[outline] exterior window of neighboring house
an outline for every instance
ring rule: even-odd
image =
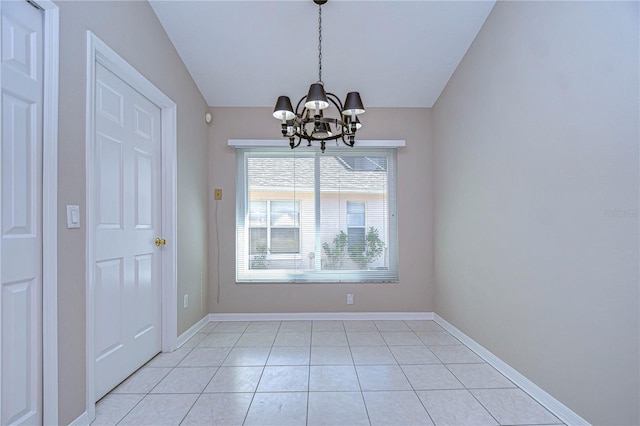
[[[299,207],[299,202],[266,200],[268,201],[251,201],[249,207],[249,250],[251,255],[284,254],[294,254],[300,252]]]
[[[244,282],[398,282],[396,198],[396,150],[377,148],[327,148],[325,153],[313,150],[270,148],[237,148],[236,281]]]
[[[347,202],[347,217],[346,215],[347,225],[348,249],[350,253],[364,250],[365,242],[365,202]]]

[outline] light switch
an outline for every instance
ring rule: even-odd
[[[80,228],[80,211],[78,205],[67,205],[67,228],[69,229],[76,228]]]

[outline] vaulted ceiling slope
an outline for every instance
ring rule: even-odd
[[[359,91],[366,107],[432,107],[476,36],[496,1],[363,1],[329,0],[322,8],[322,76],[326,89],[343,100],[348,91]],[[278,95],[288,95],[295,104],[318,79],[318,8],[311,0],[269,1],[204,1],[150,0],[151,5],[207,102],[211,106],[273,106]]]

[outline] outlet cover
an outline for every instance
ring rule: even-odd
[[[352,294],[347,294],[347,304],[349,305],[353,305],[354,303],[354,295]]]
[[[189,302],[188,294],[185,294],[183,298],[183,307],[185,310],[188,306]]]

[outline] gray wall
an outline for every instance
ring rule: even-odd
[[[435,152],[436,312],[593,424],[639,424],[639,304],[638,149],[639,133],[638,2],[498,2],[434,108]]]
[[[370,108],[361,118],[364,127],[358,132],[358,139],[406,139],[406,146],[398,151],[398,192],[399,254],[399,283],[341,284],[235,284],[235,150],[227,146],[228,139],[281,139],[284,147],[288,147],[288,141],[281,138],[279,122],[272,117],[272,108],[212,108],[213,122],[210,132],[210,194],[212,206],[209,213],[210,229],[210,280],[209,307],[214,313],[243,312],[336,312],[433,311],[433,223],[432,144],[431,110],[418,108],[382,109]],[[219,232],[220,250],[219,282],[216,268],[218,250],[216,243],[216,228]],[[213,201],[213,188],[223,188],[223,201]],[[355,305],[346,306],[346,293],[354,293]],[[218,304],[217,296],[218,284],[220,288],[220,299]],[[215,224],[216,208],[218,225]]]
[[[201,282],[206,283],[207,262],[207,128],[202,117],[207,107],[197,88],[147,2],[93,2],[75,1],[71,2],[56,2],[60,7],[60,89],[59,112],[59,222],[58,226],[59,274],[58,302],[59,322],[59,424],[68,424],[85,411],[86,374],[85,349],[86,281],[85,229],[67,230],[65,224],[67,203],[81,205],[82,224],[86,223],[85,129],[86,45],[86,30],[92,31],[160,89],[178,104],[178,300],[182,302],[182,294],[188,292],[190,296],[189,310],[178,309],[178,333],[185,330],[206,314],[206,287],[201,291]]]

